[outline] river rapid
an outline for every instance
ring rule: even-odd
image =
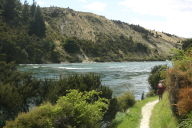
[[[42,79],[45,78],[59,78],[60,76],[64,76],[77,73],[79,74],[86,73],[91,73],[89,72],[100,74],[101,76],[102,84],[109,87],[113,90],[113,96],[115,97],[119,96],[128,91],[132,92],[135,95],[136,99],[140,99],[143,92],[146,94],[149,91],[150,87],[147,80],[150,74],[151,69],[155,66],[158,65],[166,65],[170,66],[172,62],[166,61],[158,61],[152,62],[146,61],[148,62],[118,62],[96,63],[80,63],[58,64],[34,64],[20,65],[18,70],[25,71],[29,72],[28,71],[33,73],[35,77]]]

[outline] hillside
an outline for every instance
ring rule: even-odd
[[[170,52],[172,48],[180,47],[180,42],[185,39],[170,34],[158,32],[146,29],[138,25],[133,25],[119,21],[109,20],[103,16],[85,12],[78,12],[68,8],[60,8],[56,7],[42,8],[37,6],[35,2],[31,5],[27,3],[22,4],[15,1],[4,1],[4,5],[0,5],[0,56],[0,60],[8,62],[14,61],[17,63],[50,63],[73,62],[90,62],[131,61],[158,60],[164,60],[170,58],[171,54]],[[7,6],[11,5],[15,2],[14,7],[7,8]],[[13,2],[12,4],[8,2]]]
[[[119,21],[108,20],[104,16],[100,16],[95,14],[84,12],[78,12],[68,8],[67,9],[61,8],[51,7],[49,8],[43,8],[43,11],[45,18],[49,36],[53,35],[54,39],[57,35],[57,39],[54,41],[57,45],[57,51],[60,51],[62,57],[61,61],[116,61],[139,60],[162,60],[167,59],[170,55],[170,50],[175,47],[178,47],[183,39],[171,34],[158,32],[154,31],[148,30],[138,25],[133,25]],[[66,38],[66,37],[76,39],[76,43],[79,50],[77,52],[69,53],[71,52],[66,52],[61,49],[62,41],[59,37]]]

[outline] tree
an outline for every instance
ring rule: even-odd
[[[10,23],[10,21],[14,20],[16,18],[17,14],[18,13],[16,8],[17,8],[19,1],[15,0],[5,0],[3,6],[3,10],[2,14],[6,22]]]
[[[29,104],[38,105],[39,101],[41,98],[39,94],[40,94],[40,81],[33,79],[33,78],[30,74],[26,73],[19,72],[17,69],[16,65],[13,63],[0,62],[0,113],[1,111],[0,118],[0,127],[2,127],[5,123],[6,120],[14,119],[15,115],[16,117],[19,112],[27,112],[29,109]]]
[[[80,48],[78,42],[78,40],[74,39],[67,39],[63,45],[64,50],[69,53],[79,53],[80,52]]]
[[[4,0],[0,0],[0,17],[2,15],[3,9]]]
[[[167,65],[160,65],[153,67],[153,68],[150,75],[148,79],[148,81],[151,87],[151,89],[155,91],[156,94],[157,89],[157,85],[161,79],[162,80],[165,79],[165,72],[168,68]]]
[[[183,41],[182,45],[183,43],[182,48],[184,50],[190,49],[188,48],[192,47],[192,39],[188,39],[184,41]]]
[[[30,26],[29,34],[31,35],[35,34],[36,36],[41,37],[41,38],[45,36],[46,27],[45,24],[42,12],[41,13],[41,9],[40,6],[37,6],[34,16],[34,18],[33,18],[31,23]]]
[[[28,0],[25,0],[22,11],[22,18],[25,24],[26,23],[29,21],[30,14],[29,9],[29,5],[27,1]]]
[[[36,9],[36,4],[35,0],[33,0],[33,3],[30,9],[30,13],[32,18],[34,17]]]

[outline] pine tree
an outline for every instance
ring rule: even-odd
[[[44,37],[45,35],[46,28],[45,23],[41,10],[40,6],[37,6],[36,10],[35,11],[34,17],[30,25],[30,29],[29,33],[30,35],[34,34],[39,37]]]
[[[0,0],[0,17],[2,15],[3,9],[4,0]]]
[[[28,0],[25,0],[22,11],[22,18],[25,24],[26,23],[29,21],[30,15],[29,9],[29,5],[27,1]]]
[[[18,1],[16,0],[5,0],[3,6],[3,10],[2,14],[6,22],[10,22],[10,21],[14,20],[17,15],[17,10],[16,10],[18,2],[17,4]]]
[[[34,18],[35,12],[37,7],[36,4],[35,0],[33,0],[33,4],[31,5],[30,12],[32,18]]]

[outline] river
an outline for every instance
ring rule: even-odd
[[[102,83],[104,85],[110,87],[113,91],[113,96],[117,97],[117,96],[121,95],[125,92],[129,91],[133,93],[135,95],[136,99],[140,99],[143,92],[147,93],[148,92],[150,88],[147,80],[151,70],[154,66],[159,65],[165,65],[163,64],[171,65],[171,62],[167,61],[156,61],[152,62],[146,61],[148,62],[118,62],[96,63],[81,63],[59,64],[34,64],[20,65],[19,70],[24,71],[28,71],[33,73],[35,77],[40,78],[58,78],[59,76],[63,76],[76,73],[87,73],[91,72],[96,73],[101,75]]]

